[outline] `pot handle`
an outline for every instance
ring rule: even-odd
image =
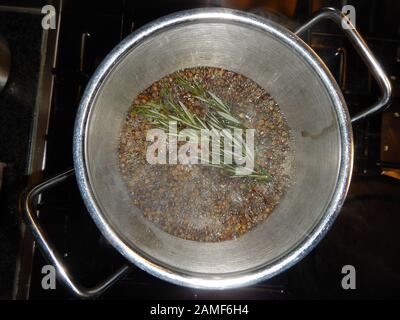
[[[329,19],[341,26],[342,22],[347,24],[348,28],[342,28],[345,34],[349,39],[378,83],[382,93],[379,100],[374,104],[365,110],[355,115],[352,119],[353,123],[378,112],[382,111],[390,105],[392,92],[391,83],[382,67],[363,39],[347,16],[338,9],[327,7],[329,8],[324,8],[319,11],[309,20],[303,25],[294,31],[295,34],[299,36],[322,20]]]
[[[68,178],[73,175],[75,169],[70,169],[44,181],[26,190],[22,195],[20,204],[26,223],[30,228],[34,236],[36,241],[47,259],[56,269],[57,278],[73,293],[80,298],[93,298],[101,294],[120,278],[127,273],[130,268],[128,264],[122,266],[117,271],[102,282],[94,287],[90,288],[86,288],[79,284],[69,272],[64,263],[59,253],[49,239],[45,231],[42,227],[40,223],[34,208],[34,202],[41,193],[63,182]]]

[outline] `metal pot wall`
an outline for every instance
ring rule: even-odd
[[[349,28],[344,30],[376,79],[382,90],[382,96],[377,103],[356,116],[351,120],[341,91],[327,68],[312,49],[297,36],[322,19],[331,19],[340,24],[345,17],[339,11],[329,8],[323,10],[294,33],[273,22],[251,14],[227,9],[210,8],[180,12],[154,21],[130,35],[109,54],[94,74],[82,98],[76,121],[74,136],[75,172],[82,196],[93,219],[105,237],[129,261],[159,278],[181,285],[200,288],[223,289],[248,285],[272,277],[293,265],[308,253],[326,233],[334,221],[344,201],[351,177],[353,161],[353,144],[351,123],[383,109],[390,101],[391,90],[390,83],[381,67],[356,30]],[[216,243],[205,243],[185,240],[169,235],[145,220],[137,209],[133,207],[127,189],[120,176],[116,149],[121,128],[127,111],[136,95],[158,79],[177,70],[197,66],[215,66],[238,72],[254,80],[273,96],[286,116],[294,136],[296,153],[295,160],[296,175],[294,184],[270,217],[256,228],[235,240]],[[57,268],[59,279],[78,295],[87,297],[99,294],[128,269],[124,266],[102,284],[92,289],[82,288],[68,272],[40,225],[32,207],[35,197],[49,187],[62,181],[74,171],[68,171],[28,190],[24,199],[26,218],[46,256]]]

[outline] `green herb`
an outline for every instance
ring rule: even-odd
[[[191,82],[180,75],[178,75],[174,82],[188,92],[194,98],[202,102],[206,106],[207,111],[204,117],[200,117],[195,113],[191,112],[181,101],[173,99],[172,95],[169,88],[163,87],[160,93],[161,99],[158,101],[153,101],[134,107],[132,111],[133,115],[141,115],[148,119],[154,126],[168,132],[170,121],[175,121],[180,130],[187,128],[198,130],[206,129],[212,131],[221,131],[225,129],[247,129],[246,125],[232,115],[231,108],[212,92],[203,88],[205,87],[194,78]],[[264,169],[259,170],[247,175],[241,175],[236,173],[236,169],[241,167],[236,164],[226,164],[222,162],[221,164],[214,164],[210,162],[203,165],[222,169],[232,177],[251,178],[259,180],[268,180],[268,176]],[[245,152],[244,156],[254,157],[253,153],[249,150],[245,142],[238,140],[233,134],[233,144],[242,148]],[[220,139],[220,146],[218,155],[222,160],[224,156],[224,139]],[[212,150],[211,155],[215,155],[214,150]]]

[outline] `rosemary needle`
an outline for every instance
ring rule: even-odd
[[[204,86],[195,79],[189,81],[179,74],[174,81],[190,94],[194,98],[202,102],[208,109],[206,115],[202,118],[188,109],[183,102],[174,100],[170,91],[167,87],[163,87],[161,91],[161,98],[157,101],[151,101],[135,107],[132,112],[143,116],[149,120],[156,127],[164,130],[168,130],[170,121],[175,121],[180,129],[189,128],[199,130],[205,129],[221,131],[226,128],[235,129],[247,129],[246,125],[234,116],[231,112],[231,108],[212,92],[204,88]],[[252,178],[265,181],[269,178],[267,174],[264,170],[254,171],[249,174],[238,174],[236,169],[243,168],[236,164],[214,164],[209,162],[202,165],[224,169],[231,177],[240,178]],[[253,161],[255,157],[244,142],[233,137],[233,144],[237,146],[241,146],[245,152],[245,156],[251,156]],[[218,157],[222,159],[225,154],[220,150],[225,150],[224,139],[221,139]]]

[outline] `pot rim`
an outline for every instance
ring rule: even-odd
[[[158,19],[144,26],[128,36],[110,52],[97,69],[90,80],[82,97],[76,118],[74,130],[73,147],[74,163],[77,182],[85,204],[92,218],[106,239],[128,260],[149,273],[157,277],[172,283],[189,287],[209,289],[222,289],[239,287],[253,284],[272,277],[292,266],[307,255],[325,235],[333,223],[343,204],[350,184],[353,162],[353,140],[351,123],[346,104],[340,89],[327,67],[315,52],[295,34],[282,26],[274,22],[250,13],[224,8],[202,8],[178,12]],[[324,85],[330,96],[338,118],[340,137],[340,166],[335,189],[324,215],[309,234],[292,250],[286,253],[279,258],[254,270],[244,273],[228,275],[194,274],[190,272],[179,271],[160,265],[136,252],[124,242],[106,221],[95,199],[87,173],[85,160],[86,150],[87,124],[93,102],[102,83],[117,64],[131,48],[150,36],[167,28],[177,25],[197,21],[222,21],[247,25],[270,34],[295,50],[313,69]]]

